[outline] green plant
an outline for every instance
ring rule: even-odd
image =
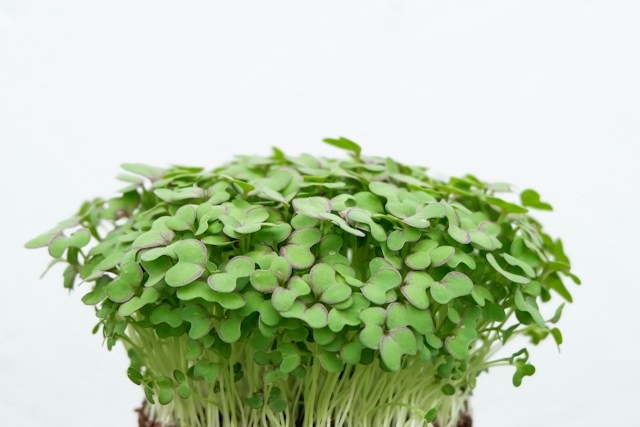
[[[560,240],[551,239],[528,213],[528,208],[551,210],[533,189],[522,192],[520,205],[495,196],[510,189],[509,185],[485,183],[470,175],[445,181],[430,178],[424,168],[406,166],[387,158],[363,157],[357,144],[343,138],[325,141],[350,152],[351,160],[319,159],[306,154],[293,158],[276,149],[271,157],[240,156],[236,161],[214,170],[177,166],[167,169],[127,163],[122,168],[141,177],[121,176],[128,184],[117,198],[87,201],[75,216],[26,244],[30,248],[48,246],[54,263],[65,263],[64,286],[72,289],[78,280],[92,285],[83,302],[95,306],[99,321],[93,332],[102,330],[109,350],[120,340],[131,358],[130,379],[144,388],[151,417],[168,425],[191,426],[366,426],[419,425],[437,421],[440,426],[453,426],[480,373],[494,366],[513,365],[515,386],[534,371],[525,348],[506,358],[493,359],[494,353],[516,335],[528,335],[534,344],[551,335],[559,345],[563,338],[556,326],[564,304],[546,321],[537,306],[551,299],[551,290],[571,302],[563,276],[576,280]]]

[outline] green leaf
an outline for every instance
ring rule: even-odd
[[[319,242],[322,237],[322,233],[319,228],[311,227],[302,227],[293,232],[289,238],[289,243],[298,244],[309,248]]]
[[[182,383],[177,387],[178,395],[183,399],[188,399],[191,395],[191,390],[188,384],[184,383]]]
[[[127,371],[127,375],[132,382],[137,385],[141,385],[142,383],[143,377],[141,373],[136,369],[132,367],[129,367]]]
[[[223,319],[220,323],[220,326],[217,332],[220,337],[224,342],[231,343],[237,342],[241,335],[241,327],[242,317],[232,317],[227,319]]]
[[[285,246],[280,249],[280,256],[286,259],[293,268],[300,270],[310,268],[313,264],[315,260],[314,256],[311,252],[308,247],[300,244],[291,244]]]
[[[204,271],[204,266],[193,263],[181,262],[170,268],[165,275],[165,280],[168,285],[174,287],[183,286],[194,281],[200,277]]]
[[[160,168],[139,163],[125,163],[121,165],[121,168],[127,171],[150,179],[154,181],[162,178],[165,173],[164,169]]]
[[[451,294],[448,288],[444,285],[439,282],[435,282],[431,287],[431,294],[434,300],[435,301],[440,304],[447,304],[452,298]]]
[[[362,310],[366,309],[370,304],[368,300],[360,293],[354,293],[350,299],[346,301],[348,305],[340,308],[338,305],[334,306],[329,313],[329,328],[334,332],[339,332],[348,326],[359,326],[361,321],[359,317]]]
[[[472,240],[470,233],[464,230],[458,226],[454,224],[449,224],[448,232],[451,237],[456,241],[463,244],[469,244]]]
[[[290,373],[300,365],[301,359],[296,348],[293,344],[287,343],[281,343],[277,346],[282,355],[282,361],[279,368],[282,372],[286,373]]]
[[[563,337],[561,331],[557,328],[552,328],[550,331],[550,332],[554,339],[554,340],[559,348],[562,343],[563,343]]]
[[[48,244],[53,237],[59,234],[66,229],[76,226],[80,220],[82,216],[78,215],[61,222],[55,227],[47,232],[40,235],[32,239],[25,244],[25,248],[32,249],[43,247],[48,245]]]
[[[405,327],[398,327],[391,330],[381,338],[380,345],[380,355],[387,368],[392,371],[398,371],[401,366],[401,359],[403,355],[415,355],[417,350],[415,337],[411,331]]]
[[[318,359],[325,370],[329,372],[334,373],[342,371],[344,364],[338,355],[339,354],[323,351],[318,355]]]
[[[182,324],[183,320],[181,310],[177,308],[173,308],[167,304],[163,304],[156,307],[150,315],[149,318],[152,324],[156,325],[164,323],[168,324],[172,327],[176,328]]]
[[[438,413],[438,409],[437,408],[433,408],[426,412],[426,413],[424,417],[425,422],[429,423],[433,423],[434,422],[436,418]]]
[[[416,251],[406,257],[404,261],[407,266],[413,270],[419,271],[427,269],[431,265],[432,261],[430,254],[426,251]]]
[[[215,273],[209,276],[207,282],[212,289],[218,292],[225,293],[229,293],[235,291],[238,279],[251,276],[255,269],[255,263],[251,258],[244,256],[236,256],[230,260],[224,268],[225,272],[223,273]]]
[[[534,375],[535,371],[535,367],[530,364],[521,364],[523,365],[517,366],[516,371],[513,376],[513,385],[518,388],[522,383],[523,378],[526,376],[530,376]]]
[[[391,232],[388,236],[387,241],[387,245],[390,250],[394,251],[398,251],[402,249],[407,242],[414,242],[418,240],[420,236],[420,232],[412,228],[405,228],[401,230],[395,230]]]
[[[400,369],[402,352],[399,344],[390,336],[384,336],[381,338],[380,349],[380,354],[383,361],[387,367],[392,371],[397,371]]]
[[[181,315],[182,319],[190,323],[191,325],[188,336],[193,340],[201,338],[208,334],[213,327],[214,323],[213,319],[206,309],[199,305],[189,305],[182,309]]]
[[[487,253],[486,258],[493,269],[512,282],[520,284],[526,284],[530,282],[528,278],[517,274],[511,273],[505,270],[500,266],[495,258],[492,253]]]
[[[145,287],[150,287],[155,285],[161,281],[164,277],[167,271],[171,268],[172,264],[169,257],[163,256],[152,261],[147,261],[141,260],[140,264],[148,275],[148,277],[144,284]]]
[[[107,297],[106,292],[106,286],[111,280],[103,276],[97,282],[93,290],[89,292],[82,298],[82,302],[87,305],[95,305],[103,301]]]
[[[225,267],[225,272],[237,278],[248,277],[254,272],[255,268],[255,262],[250,258],[246,256],[236,256],[229,261]]]
[[[341,350],[340,355],[342,360],[351,365],[357,365],[361,360],[363,347],[362,343],[358,340],[354,340],[344,346]]]
[[[277,311],[281,312],[285,312],[291,310],[296,299],[298,295],[297,295],[292,291],[288,289],[282,288],[277,288],[273,291],[272,298],[272,302],[273,306]]]
[[[54,237],[49,241],[49,253],[52,257],[57,258],[61,257],[68,248],[81,248],[85,246],[90,242],[91,235],[88,229],[81,229],[66,237],[61,234]]]
[[[384,267],[375,271],[367,282],[362,288],[362,294],[370,301],[375,304],[384,304],[387,300],[387,293],[392,291],[402,283],[402,277],[396,269],[389,267]]]
[[[343,219],[335,214],[329,213],[320,213],[318,215],[319,219],[329,221],[344,231],[350,234],[360,237],[365,237],[365,234],[363,232],[352,227]]]
[[[449,272],[445,277],[438,282],[434,282],[431,286],[431,295],[436,302],[440,304],[446,304],[453,299],[471,294],[473,287],[473,282],[465,274],[458,272]]]
[[[134,297],[120,306],[118,310],[118,314],[122,316],[130,316],[137,311],[143,307],[147,305],[151,304],[155,302],[160,298],[160,294],[156,289],[152,288],[146,288],[139,297]]]
[[[173,244],[168,248],[177,258],[178,262],[165,273],[165,280],[168,285],[174,287],[178,287],[183,286],[196,280],[203,274],[205,264],[208,259],[208,252],[205,245],[200,241],[193,239],[186,239]]]
[[[515,297],[515,304],[517,309],[525,312],[529,313],[538,326],[545,328],[545,323],[538,309],[538,307],[533,297],[524,298],[520,290],[516,290]]]
[[[322,197],[310,197],[306,198],[299,198],[293,199],[292,203],[293,207],[298,214],[307,216],[308,217],[316,219],[321,219],[320,214],[331,212],[332,208],[331,202],[329,199]]]
[[[549,204],[541,201],[540,196],[535,190],[529,189],[525,189],[520,195],[521,202],[523,206],[541,210],[546,210],[550,211],[553,210],[552,206]]]
[[[347,284],[336,283],[331,286],[325,290],[322,294],[320,298],[321,301],[329,305],[335,305],[348,299],[351,295],[351,289]]]
[[[288,405],[287,401],[281,398],[280,398],[270,401],[269,404],[270,407],[275,413],[285,411]]]
[[[455,387],[450,384],[446,384],[441,387],[441,389],[442,393],[448,396],[453,396],[455,393]]]
[[[445,341],[445,346],[447,350],[454,358],[462,360],[467,359],[469,355],[469,348],[478,335],[476,329],[465,327],[456,331],[455,335],[448,337]]]
[[[201,281],[196,281],[182,287],[178,288],[176,294],[179,299],[183,301],[191,301],[200,298],[206,301],[219,303],[223,307],[228,309],[235,310],[245,306],[246,302],[244,297],[242,295],[235,293],[224,293],[213,290],[205,283]]]
[[[189,340],[187,346],[187,351],[185,355],[187,359],[188,360],[192,360],[196,359],[202,355],[203,349],[202,345],[197,341],[195,341]]]
[[[354,142],[348,139],[343,137],[339,137],[338,139],[328,138],[322,140],[328,144],[345,150],[350,151],[357,157],[359,157],[361,152],[361,147]]]
[[[233,292],[236,288],[236,282],[237,278],[229,273],[216,273],[218,274],[213,274],[208,278],[207,282],[211,288],[215,291],[225,293]]]
[[[211,384],[215,382],[218,376],[219,369],[219,365],[215,363],[203,360],[197,362],[194,366],[194,376],[197,378],[203,378],[206,382]]]
[[[108,284],[106,288],[106,293],[109,298],[110,299],[115,302],[123,303],[131,299],[134,295],[141,282],[143,275],[142,271],[139,265],[133,262],[129,262],[122,265],[120,276],[116,279]]]
[[[532,278],[536,278],[536,273],[530,265],[523,261],[507,253],[500,254],[505,260],[509,264],[512,266],[516,266],[520,268],[526,275]]]
[[[198,187],[187,187],[174,190],[166,189],[158,189],[154,191],[155,195],[161,199],[167,202],[172,203],[179,202],[185,200],[202,198],[205,194],[203,189]]]
[[[286,240],[290,235],[292,230],[292,226],[286,223],[280,223],[261,228],[258,232],[256,232],[253,236],[256,242],[264,243],[272,247]]]
[[[549,320],[550,323],[557,323],[560,319],[562,315],[564,307],[565,307],[565,303],[562,303],[556,310],[552,318],[550,319]]]
[[[327,326],[328,322],[328,313],[325,307],[321,304],[316,304],[309,308],[306,309],[301,319],[305,321],[314,329],[321,328]]]
[[[429,275],[423,272],[416,272],[414,271],[407,274],[405,278],[405,285],[400,289],[405,298],[414,306],[425,311],[429,306],[429,299],[427,293],[427,289],[431,286],[434,281]]]
[[[433,266],[437,267],[445,264],[451,260],[455,254],[455,248],[448,246],[438,246],[430,251],[429,255]]]
[[[134,249],[142,249],[162,246],[170,244],[176,233],[167,226],[167,222],[170,218],[165,216],[154,221],[150,229],[135,239],[131,246]]]
[[[245,402],[250,408],[254,409],[258,409],[262,408],[264,404],[264,400],[262,394],[258,393],[255,393],[249,397],[245,398]]]
[[[554,290],[568,302],[574,302],[571,294],[566,287],[558,274],[550,274],[547,278],[544,284],[548,286],[548,288]]]
[[[158,402],[162,405],[167,405],[172,402],[174,397],[173,390],[169,388],[164,388],[159,391],[158,398]]]
[[[529,210],[523,207],[506,201],[496,197],[486,197],[487,202],[503,211],[503,212],[507,213],[520,214],[527,213]]]

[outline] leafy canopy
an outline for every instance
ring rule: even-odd
[[[444,181],[430,177],[424,168],[403,165],[389,158],[364,157],[358,145],[342,137],[325,141],[350,153],[350,159],[324,159],[309,155],[289,156],[275,148],[272,157],[240,156],[234,162],[212,170],[181,166],[164,169],[138,164],[122,165],[128,173],[119,177],[128,184],[116,198],[87,201],[76,215],[26,244],[30,248],[47,246],[54,263],[65,262],[64,286],[72,289],[79,280],[92,286],[82,301],[94,306],[109,348],[119,339],[129,342],[132,331],[153,331],[156,340],[184,337],[189,364],[172,376],[160,376],[138,347],[129,374],[134,382],[144,385],[148,398],[166,404],[176,397],[189,398],[193,379],[212,383],[234,343],[249,343],[252,361],[264,367],[266,383],[301,374],[317,359],[326,372],[340,372],[348,366],[378,364],[387,372],[400,371],[416,361],[433,366],[444,395],[472,387],[477,373],[494,364],[512,364],[516,369],[513,381],[516,386],[534,371],[525,349],[504,360],[486,361],[490,346],[506,343],[514,334],[527,334],[536,343],[550,335],[560,344],[562,333],[552,325],[559,320],[562,305],[553,319],[543,319],[538,306],[550,300],[554,292],[567,301],[572,298],[563,278],[576,280],[560,240],[552,239],[529,213],[529,209],[552,209],[533,189],[522,192],[520,204],[505,200],[501,194],[510,190],[508,185],[486,183],[469,174]],[[264,387],[245,397],[250,408],[271,405],[274,411],[287,408],[287,400],[278,393],[266,396]]]

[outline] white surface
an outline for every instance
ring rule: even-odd
[[[562,236],[584,285],[574,290],[576,304],[567,308],[562,325],[566,341],[560,356],[549,342],[533,353],[538,373],[517,390],[510,385],[511,370],[497,371],[481,378],[474,400],[477,427],[549,426],[576,427],[629,425],[638,419],[640,360],[637,308],[640,300],[638,226],[640,170],[640,67],[638,51],[640,3],[633,1],[294,1],[58,1],[0,0],[0,171],[2,198],[0,341],[0,424],[7,426],[123,427],[135,425],[132,409],[143,396],[125,377],[126,357],[120,348],[109,354],[89,332],[94,323],[92,311],[62,289],[58,270],[40,282],[37,277],[47,261],[45,252],[26,252],[21,244],[73,212],[82,200],[119,188],[114,178],[122,161],[141,161],[153,164],[185,163],[215,166],[235,153],[266,153],[272,144],[293,152],[340,154],[319,143],[322,137],[344,135],[361,143],[369,154],[389,155],[451,174],[471,172],[483,178],[536,188],[557,210],[540,216],[553,234]]]

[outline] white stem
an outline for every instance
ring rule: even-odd
[[[390,373],[385,371],[376,363],[347,367],[341,374],[329,373],[321,368],[317,359],[307,365],[307,374],[304,378],[292,377],[269,384],[264,384],[265,367],[254,364],[252,352],[246,350],[246,344],[237,343],[232,346],[231,358],[225,359],[208,350],[204,357],[220,364],[218,377],[212,385],[199,379],[187,378],[192,395],[184,400],[176,394],[172,402],[166,405],[148,403],[145,408],[146,416],[166,427],[262,427],[266,425],[273,427],[295,427],[299,416],[304,414],[304,427],[426,427],[425,415],[431,408],[438,408],[437,423],[442,427],[454,427],[470,393],[470,387],[451,396],[444,395],[441,390],[443,383],[436,374],[437,363],[420,361],[416,358],[409,358],[401,371]],[[173,377],[174,368],[186,372],[191,363],[186,357],[186,337],[159,339],[151,329],[130,329],[130,342],[127,346],[141,352],[147,370],[157,376]],[[274,387],[279,387],[289,406],[284,411],[274,412],[266,401],[261,409],[250,409],[243,400],[255,392],[264,391],[266,395]],[[485,362],[489,349],[478,349],[474,359],[478,365]],[[242,378],[236,381],[233,374],[233,366],[236,362],[245,368]],[[454,386],[468,384],[469,378],[464,377],[451,382]],[[469,366],[468,372],[478,373],[474,366]]]

